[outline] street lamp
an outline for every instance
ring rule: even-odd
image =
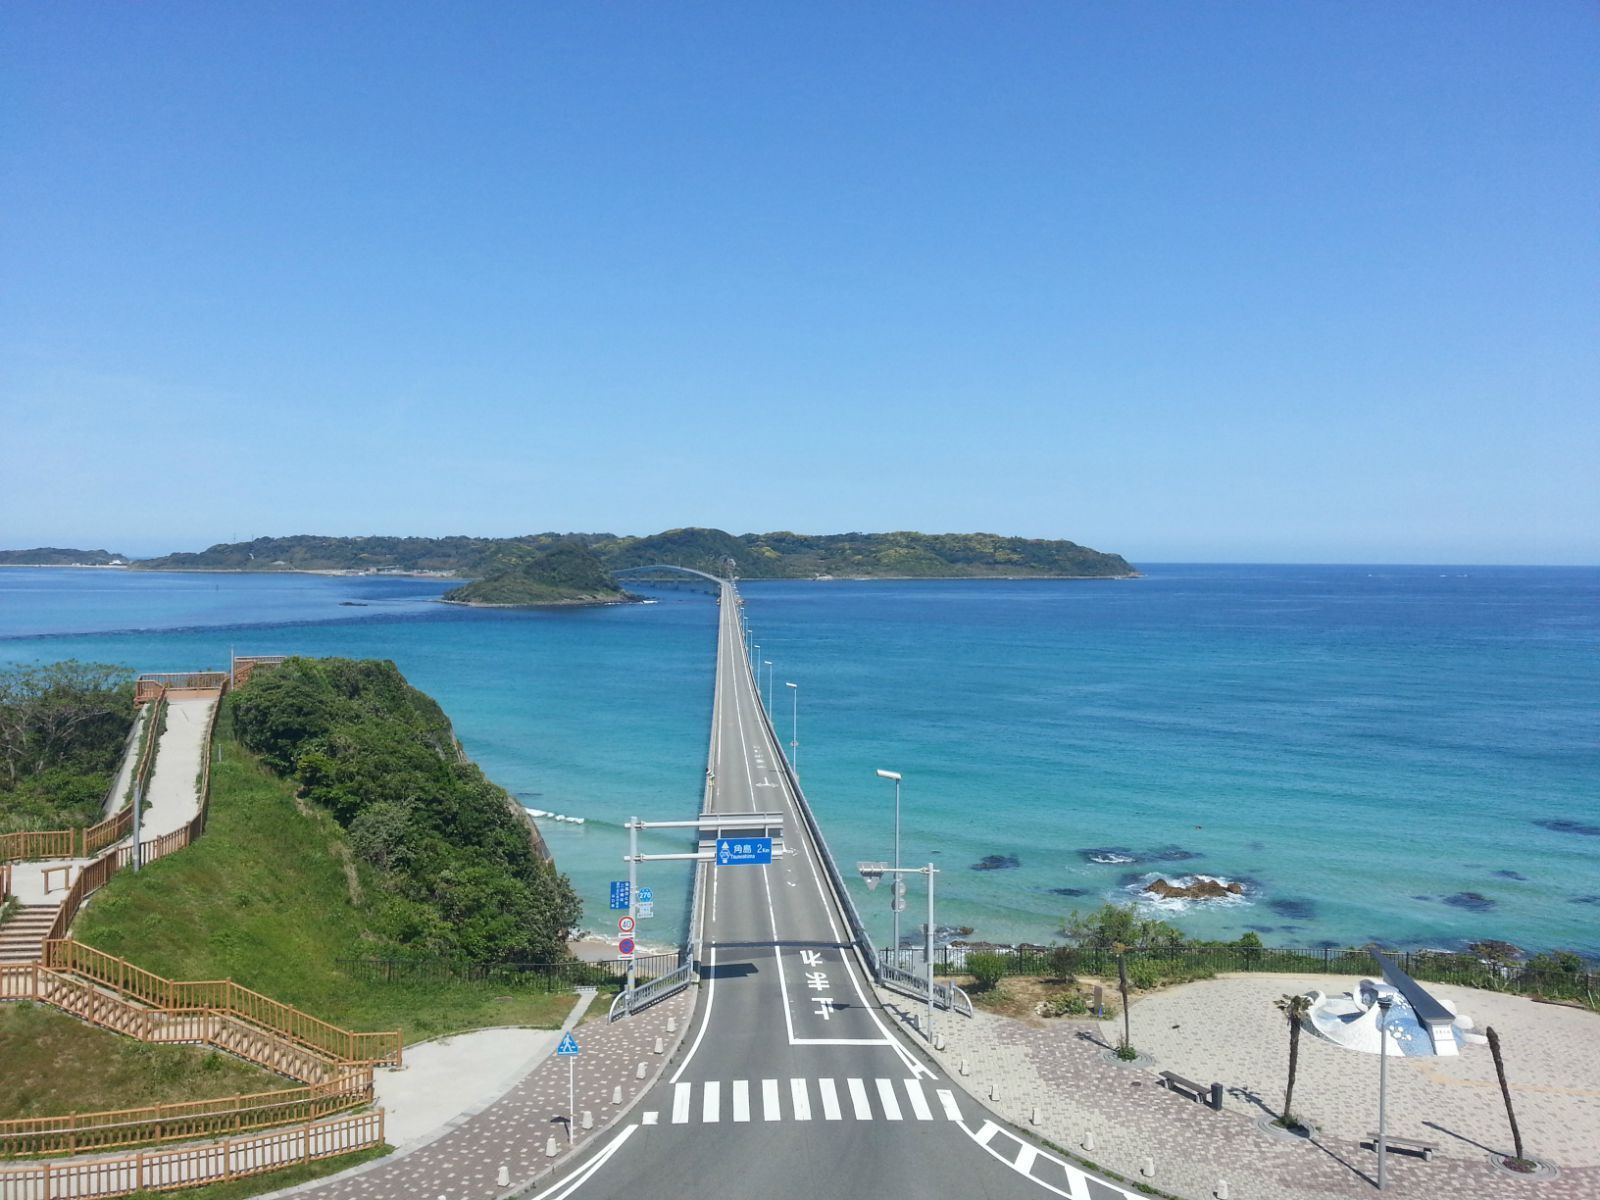
[[[928,880],[928,909],[925,940],[927,1014],[927,1028],[924,1034],[930,1044],[935,1044],[934,1033],[934,1014],[935,1002],[933,946],[935,923],[935,877],[938,872],[937,868],[930,862],[926,868],[890,868],[886,864],[870,863],[859,863],[858,871],[870,890],[874,889],[883,875],[893,875],[897,885],[901,876],[908,874],[925,874]]]
[[[894,865],[897,870],[901,867],[900,841],[900,796],[902,776],[899,772],[880,769],[876,772],[878,777],[894,781]],[[891,908],[893,923],[893,949],[895,965],[900,966],[900,913],[904,906],[903,893],[898,877],[892,892]]]
[[[797,683],[786,681],[786,688],[792,689],[792,734],[790,746],[791,752],[790,759],[791,769],[798,780],[798,764],[797,755],[798,747],[797,728],[798,696],[798,687]]]
[[[767,669],[767,711],[770,718],[772,708],[773,664],[771,660],[763,660],[763,664]],[[759,688],[759,671],[758,673],[758,690]]]
[[[761,648],[760,643],[755,643],[753,654],[750,660],[753,668],[753,673],[757,676],[756,683],[759,692],[759,659]]]
[[[1387,1022],[1394,998],[1391,994],[1378,996],[1376,1001],[1380,1010],[1378,1026],[1380,1041],[1380,1090],[1378,1116],[1378,1129],[1376,1141],[1377,1163],[1377,1188],[1384,1191],[1386,1184],[1386,1119],[1387,1031]]]

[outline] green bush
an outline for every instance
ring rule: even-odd
[[[966,958],[967,971],[974,977],[974,989],[980,991],[987,991],[993,989],[1007,972],[1008,964],[1003,956],[990,952],[969,953]]]

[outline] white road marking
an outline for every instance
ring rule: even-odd
[[[978,1132],[974,1136],[975,1140],[982,1146],[986,1146],[1000,1130],[992,1121],[984,1121]]]
[[[671,1077],[670,1082],[676,1084],[693,1059],[709,1026],[712,1007],[715,993],[717,950],[714,945],[709,952],[706,1002],[699,1029],[688,1053],[683,1061]]]
[[[709,1081],[704,1084],[702,1118],[706,1123],[714,1123],[720,1121],[720,1083],[716,1081]]]
[[[652,1111],[645,1111],[642,1115],[642,1125],[652,1126],[658,1124],[658,1111],[650,1110]]]
[[[674,1093],[672,1116],[672,1123],[677,1124],[686,1123],[689,1119],[689,1114],[692,1090],[692,1083],[680,1083],[675,1086]]]
[[[631,1124],[624,1128],[612,1142],[579,1170],[564,1185],[549,1193],[548,1200],[564,1200],[596,1173],[639,1127]]]
[[[734,1122],[748,1122],[750,1117],[749,1082],[743,1079],[732,1082],[732,1110]]]
[[[811,1117],[810,1102],[805,1080],[800,1078],[792,1078],[790,1082],[791,1096],[794,1119],[798,1121],[809,1121]]]
[[[1014,1165],[1017,1170],[1024,1174],[1031,1174],[1031,1169],[1038,1155],[1036,1148],[1026,1142],[1022,1142]]]
[[[1057,1164],[1065,1175],[1069,1190],[1064,1190],[1024,1172],[1029,1181],[1051,1193],[1073,1200],[1088,1200],[1088,1175],[1079,1169],[1051,1155],[1034,1151],[1034,1158],[1041,1157]],[[1007,1157],[988,1142],[1000,1131],[990,1122],[985,1122],[976,1135],[963,1124],[961,1130],[998,1161],[1015,1170],[1019,1169],[1017,1163]],[[1118,1196],[1134,1200],[1132,1193],[1098,1179],[1097,1194]],[[1004,1134],[1014,1140],[1021,1142],[1015,1135]]]
[[[763,1079],[762,1084],[763,1116],[764,1121],[776,1121],[781,1119],[781,1113],[778,1082],[776,1079]]]
[[[953,1121],[961,1121],[962,1117],[952,1091],[948,1089],[937,1089],[937,1093],[947,1118]]]
[[[919,1120],[932,1120],[932,1112],[922,1089],[920,1081],[914,1078],[903,1081],[908,1100],[915,1116]]]
[[[856,1118],[860,1120],[872,1120],[872,1113],[863,1079],[858,1078],[848,1078],[847,1084]]]
[[[824,1078],[817,1081],[822,1104],[824,1119],[832,1121],[840,1120],[842,1115],[835,1084],[832,1078]]]
[[[886,1120],[897,1121],[902,1120],[902,1114],[894,1088],[893,1083],[890,1079],[880,1077],[876,1081],[880,1101]]]

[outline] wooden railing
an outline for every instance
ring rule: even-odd
[[[102,1200],[141,1191],[163,1191],[237,1179],[379,1146],[384,1142],[384,1115],[381,1110],[269,1134],[167,1150],[144,1151],[114,1159],[22,1166],[0,1165],[0,1200]]]
[[[399,1031],[363,1032],[348,1031],[230,981],[177,981],[165,979],[114,956],[73,940],[53,940],[45,942],[42,966],[49,971],[78,976],[157,1010],[178,1013],[206,1013],[226,1015],[312,1050],[334,1062],[400,1066],[402,1057],[402,1036]]]
[[[301,1124],[370,1103],[373,1095],[369,1071],[363,1088],[355,1075],[330,1082],[258,1093],[110,1111],[0,1121],[0,1158],[78,1153],[219,1136],[289,1124]]]
[[[136,678],[134,699],[136,704],[144,704],[159,697],[166,691],[222,691],[228,686],[229,676],[227,672],[166,672],[141,674]]]
[[[11,879],[11,866],[0,861],[0,906],[12,895],[10,889]]]
[[[28,861],[42,859],[77,857],[77,830],[56,830],[52,831],[31,831],[0,834],[0,861]]]

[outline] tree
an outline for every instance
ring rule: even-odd
[[[966,959],[967,970],[973,975],[975,982],[975,990],[986,991],[993,989],[1005,974],[1008,964],[1001,955],[990,952],[976,952],[968,955]]]
[[[1293,1097],[1298,1065],[1299,1040],[1303,1021],[1310,1011],[1310,999],[1304,995],[1285,995],[1273,1003],[1288,1020],[1290,1042],[1287,1085],[1281,1120],[1285,1126],[1300,1124],[1293,1115]]]
[[[1492,1054],[1513,1138],[1515,1159],[1517,1163],[1526,1162],[1519,1128],[1515,1115],[1504,1066],[1499,1036],[1493,1027],[1488,1027],[1485,1032]]]

